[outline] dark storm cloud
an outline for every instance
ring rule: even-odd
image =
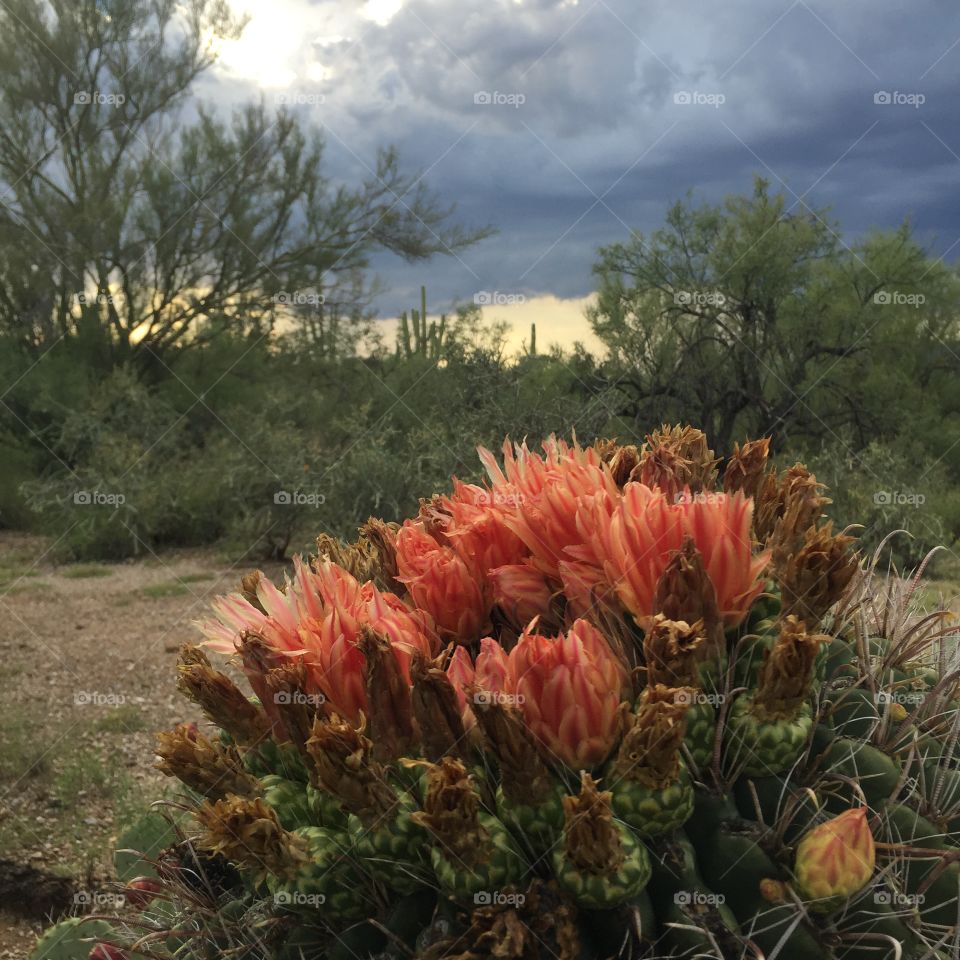
[[[391,292],[379,305],[386,314],[408,304],[419,282],[426,282],[436,305],[489,289],[579,297],[591,290],[591,268],[598,245],[658,226],[668,205],[691,188],[708,201],[749,189],[754,172],[787,190],[792,203],[831,207],[849,239],[874,226],[894,226],[907,217],[937,252],[956,255],[960,224],[958,203],[960,8],[949,2],[772,2],[757,0],[718,4],[609,0],[498,2],[487,0],[411,0],[385,25],[357,21],[350,39],[315,47],[315,59],[332,70],[323,114],[334,172],[355,178],[380,143],[396,143],[409,167],[425,170],[428,183],[457,202],[463,221],[496,224],[500,236],[456,257],[415,267],[379,257],[376,266]]]

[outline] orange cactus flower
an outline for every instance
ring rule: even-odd
[[[530,562],[508,564],[494,568],[489,571],[493,600],[513,622],[517,626],[522,627],[538,616],[548,616],[554,591],[543,572]]]
[[[593,511],[593,517],[598,520],[592,536],[592,548],[597,556],[603,558],[603,567],[607,578],[625,608],[642,622],[654,614],[653,603],[657,583],[672,554],[682,546],[684,533],[683,516],[674,504],[670,503],[663,493],[636,482],[630,482],[625,485],[622,499],[609,516],[600,511]]]
[[[361,584],[350,573],[329,560],[319,561],[313,571],[297,558],[292,582],[289,578],[281,591],[262,575],[257,585],[257,598],[264,610],[260,610],[238,593],[217,599],[213,606],[218,618],[199,624],[213,649],[226,653],[235,653],[237,639],[247,630],[263,638],[269,647],[280,653],[301,656],[307,668],[307,684],[311,691],[323,693],[330,709],[356,722],[367,704],[363,672],[364,658],[356,646],[362,626],[369,626],[389,639],[404,675],[409,677],[409,658],[415,649],[430,657],[436,654],[436,637],[432,622],[426,613],[408,608],[396,595],[379,591],[372,582]]]
[[[481,449],[481,455],[496,490],[501,486],[509,487],[517,499],[518,509],[507,516],[507,523],[531,551],[534,563],[547,575],[556,578],[559,573],[559,564],[568,558],[567,549],[581,544],[582,538],[577,528],[577,509],[579,499],[601,494],[612,499],[618,497],[618,490],[610,472],[595,449],[571,446],[552,437],[544,443],[544,458],[530,452],[525,444],[512,450],[507,442],[504,446],[504,469],[500,469],[491,452]]]
[[[548,756],[559,759],[572,769],[591,768],[603,762],[614,746],[621,730],[623,716],[616,660],[605,640],[586,621],[577,621],[567,634],[549,638],[527,630],[510,654],[508,685],[532,733]]]
[[[866,886],[874,872],[876,860],[875,844],[867,818],[868,810],[864,807],[849,810],[813,828],[803,836],[797,847],[794,874],[798,893],[806,899],[828,901],[838,898],[848,898]]]
[[[431,514],[439,520],[446,541],[462,558],[478,579],[485,579],[493,568],[520,562],[530,553],[524,543],[510,527],[508,517],[516,513],[520,498],[508,488],[488,489],[475,485],[466,484],[454,478],[454,493],[448,497],[438,497]]]
[[[609,514],[586,503],[581,503],[581,528],[589,541],[581,555],[602,558],[603,571],[623,606],[643,624],[658,611],[653,610],[656,586],[671,557],[680,549],[686,536],[692,537],[716,592],[719,608],[728,627],[739,624],[765,584],[762,574],[769,560],[769,552],[753,553],[750,531],[753,502],[741,493],[682,494],[672,501],[662,492],[636,482],[626,483],[622,499]]]
[[[764,589],[765,581],[762,575],[771,555],[768,551],[753,554],[751,532],[753,501],[740,491],[732,494],[716,493],[684,496],[680,503],[687,532],[692,536],[703,559],[704,567],[714,586],[720,611],[727,626],[737,626],[742,621],[753,602]]]
[[[440,634],[468,645],[478,638],[488,622],[490,605],[476,576],[464,560],[453,548],[440,544],[425,529],[421,522],[407,520],[398,532],[396,540],[398,573],[397,579],[405,584],[415,605],[432,617]]]
[[[446,669],[446,674],[456,694],[465,731],[468,732],[476,726],[476,719],[470,706],[466,690],[467,686],[474,682],[475,672],[475,667],[466,648],[458,645],[454,650]]]

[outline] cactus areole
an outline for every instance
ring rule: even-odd
[[[946,960],[960,956],[960,768],[960,689],[938,642],[951,628],[941,618],[912,616],[894,581],[867,568],[849,535],[831,528],[823,486],[800,463],[780,473],[769,461],[768,440],[746,442],[723,461],[694,427],[664,427],[635,447],[604,440],[587,447],[550,437],[541,451],[505,442],[501,457],[481,447],[484,483],[453,481],[448,492],[426,491],[418,515],[399,524],[370,519],[354,544],[320,536],[317,556],[297,559],[282,585],[253,573],[199,625],[203,638],[180,653],[179,687],[207,721],[161,734],[158,767],[179,782],[177,842],[163,853],[136,922],[119,915],[109,942],[152,957],[349,960],[594,960],[671,957]],[[228,657],[246,676],[238,685],[220,667]]]

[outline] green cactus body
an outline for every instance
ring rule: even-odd
[[[836,737],[826,751],[821,766],[825,774],[824,781],[831,782],[830,774],[838,774],[857,781],[872,808],[891,797],[900,782],[901,772],[899,765],[886,754],[869,744],[852,738]],[[850,806],[849,789],[840,782],[831,792],[827,792],[825,804],[828,810],[839,813]]]
[[[777,637],[776,626],[772,621],[763,620],[737,645],[734,677],[736,685],[756,688],[759,672],[765,657],[772,647]]]
[[[278,743],[272,739],[265,739],[255,747],[246,751],[243,758],[244,766],[257,777],[276,775],[292,780],[307,783],[308,775],[302,756],[292,743]]]
[[[705,697],[698,696],[686,712],[686,730],[684,738],[684,745],[689,752],[691,760],[697,772],[702,776],[709,768],[713,760],[716,730],[716,709]]]
[[[828,725],[839,735],[865,739],[869,738],[880,722],[879,701],[883,698],[862,687],[845,687],[831,689],[824,699],[827,705],[826,716]]]
[[[322,825],[318,811],[313,806],[308,790],[308,785],[273,774],[269,774],[260,778],[263,799],[275,810],[282,825],[290,831],[301,827],[318,826]]]
[[[928,760],[923,766],[923,785],[927,803],[938,812],[938,819],[942,819],[947,841],[955,846],[960,846],[960,816],[956,815],[960,807],[960,771],[944,765],[936,760]]]
[[[489,814],[479,813],[480,822],[490,835],[487,844],[476,862],[468,865],[453,855],[449,855],[437,844],[431,850],[431,862],[439,885],[445,894],[457,900],[470,901],[477,895],[486,892],[501,891],[520,882],[526,873],[525,865],[512,840],[511,836],[502,822]]]
[[[896,905],[915,906],[926,923],[948,926],[955,924],[960,898],[960,864],[955,862],[943,867],[940,852],[950,849],[943,830],[905,804],[886,802],[881,807],[881,829],[883,838],[889,843],[928,848],[932,851],[929,858],[914,856],[904,857],[900,890],[888,889],[888,898]]]
[[[402,795],[400,807],[392,818],[367,830],[356,816],[350,815],[348,828],[355,844],[356,855],[361,865],[367,868],[374,878],[383,882],[400,895],[406,895],[414,892],[432,879],[432,872],[426,859],[429,848],[429,838],[425,829],[411,821],[411,814],[417,809],[409,795]]]
[[[716,896],[705,890],[693,892],[690,905],[672,900],[657,911],[663,931],[660,943],[666,955],[678,957],[708,957],[715,956],[716,945],[730,947],[730,956],[736,956],[735,950],[741,941],[737,922],[731,911],[722,904],[706,905],[708,898]]]
[[[812,826],[816,820],[819,807],[808,789],[798,789],[787,777],[776,775],[762,778],[741,778],[733,787],[738,809],[745,819],[759,820],[767,826],[779,828],[784,825],[784,818],[790,818],[783,830],[784,840],[789,844]]]
[[[566,791],[562,784],[558,784],[543,802],[538,804],[519,804],[507,802],[501,786],[497,788],[496,799],[497,812],[503,823],[518,835],[527,840],[533,852],[540,854],[544,853],[560,835],[564,821],[562,799]]]
[[[728,824],[740,820],[740,815],[732,797],[727,793],[718,793],[711,790],[696,788],[694,792],[694,815],[685,823],[684,832],[697,847],[718,830],[727,829]]]
[[[610,874],[594,874],[581,871],[567,858],[563,843],[555,845],[552,856],[554,872],[559,885],[580,905],[592,909],[610,909],[639,895],[649,881],[651,874],[651,865],[649,855],[643,844],[626,828],[622,826],[618,829],[625,857],[617,872]]]
[[[767,879],[783,879],[783,872],[758,845],[759,836],[751,832],[740,833],[717,831],[701,846],[699,860],[704,878],[711,889],[722,896],[739,923],[744,936],[752,940],[767,954],[778,948],[777,956],[794,960],[806,958],[828,958],[829,954],[793,904],[772,905],[759,894],[761,881]]]
[[[733,946],[739,942],[739,926],[733,913],[720,898],[708,887],[699,873],[695,848],[681,830],[672,837],[658,842],[651,856],[652,874],[647,890],[663,926],[664,943],[680,955],[712,948],[710,937],[721,946],[731,945],[730,953],[735,953]],[[671,923],[681,925],[685,928],[696,927],[701,931],[671,927]]]
[[[725,741],[725,754],[729,768],[741,771],[744,775],[761,777],[786,771],[794,764],[802,752],[812,729],[812,713],[809,704],[803,704],[794,719],[775,722],[769,722],[761,719],[754,713],[752,697],[747,693],[735,701],[729,715]]]
[[[821,649],[823,672],[823,680],[827,682],[850,683],[854,682],[860,672],[859,665],[859,659],[856,646],[842,638],[836,637],[831,643],[824,645]]]
[[[353,861],[350,837],[319,827],[303,827],[294,832],[307,841],[310,859],[302,865],[294,880],[268,876],[267,885],[278,908],[299,912],[315,913],[322,917],[355,918],[367,915],[371,907],[364,892],[365,879]]]
[[[33,951],[30,955],[30,960],[86,960],[91,951],[92,945],[99,937],[110,941],[114,932],[110,924],[102,920],[96,920],[79,917],[73,917],[62,921],[49,928],[37,942]]]
[[[616,816],[630,825],[639,836],[645,838],[665,834],[682,826],[694,812],[694,795],[691,780],[685,764],[681,761],[679,776],[675,782],[661,789],[648,787],[636,781],[621,779],[611,785],[613,796],[613,810]]]
[[[903,902],[896,902],[896,897],[891,892],[877,889],[869,896],[866,904],[844,912],[843,916],[837,922],[841,932],[847,932],[851,937],[837,946],[835,953],[837,960],[876,960],[879,945],[885,942],[878,937],[889,937],[889,944],[897,943],[903,948],[903,957],[913,957],[921,943],[905,921],[910,912]],[[860,940],[854,939],[858,933],[868,933],[871,935]]]

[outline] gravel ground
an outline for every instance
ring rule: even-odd
[[[5,619],[0,636],[0,858],[72,878],[81,890],[96,889],[110,878],[110,853],[118,833],[169,785],[153,768],[153,733],[181,721],[200,718],[175,689],[175,659],[181,643],[199,639],[191,621],[206,615],[211,597],[233,589],[250,564],[234,567],[211,552],[179,552],[132,563],[53,566],[46,557],[43,540],[0,531],[0,607]],[[27,922],[0,912],[0,959],[25,958],[43,922]],[[278,567],[266,572],[277,578]]]

